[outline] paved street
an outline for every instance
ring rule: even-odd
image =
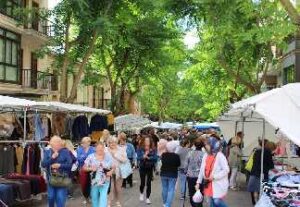
[[[147,206],[139,201],[139,180],[135,179],[135,183],[133,189],[125,189],[123,192],[124,197],[122,202],[124,207],[142,207]],[[249,194],[245,191],[235,192],[230,191],[226,200],[229,207],[251,207],[251,202]],[[153,187],[152,196],[151,194],[152,207],[162,207],[161,194],[161,185],[159,177],[155,175],[155,179],[152,186]],[[67,207],[79,207],[84,206],[81,199],[79,187],[76,191],[75,199],[67,201]],[[46,197],[44,197],[43,201],[31,201],[17,205],[19,207],[43,207],[47,206]],[[173,207],[182,207],[183,203],[179,199],[177,196],[173,204]],[[185,207],[189,207],[190,205],[186,200]],[[209,206],[206,203],[205,207]],[[136,173],[135,178],[138,176]],[[242,184],[242,190],[244,187]]]

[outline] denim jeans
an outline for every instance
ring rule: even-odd
[[[217,198],[209,198],[210,202],[210,207],[227,207],[227,206],[223,199]]]
[[[109,182],[106,182],[104,185],[100,186],[93,186],[91,187],[91,191],[92,207],[107,207],[107,202],[108,194],[107,194],[109,186],[110,185]]]
[[[178,173],[178,178],[180,182],[180,194],[181,192],[180,196],[183,198],[185,198],[186,194],[186,185],[187,177],[183,170],[180,169]]]
[[[162,184],[162,193],[163,203],[165,206],[166,207],[171,207],[174,198],[175,192],[175,187],[177,179],[177,178],[166,177],[162,176],[161,178]]]
[[[48,185],[48,201],[49,207],[55,207],[55,203],[56,205],[56,207],[65,207],[67,198],[68,189],[65,187],[54,187],[50,185]]]

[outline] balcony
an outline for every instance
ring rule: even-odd
[[[57,76],[54,75],[50,73],[38,71],[30,69],[23,69],[21,75],[21,84],[24,88],[28,88],[44,90],[57,91],[58,89],[58,87]]]
[[[45,38],[52,37],[54,33],[54,27],[50,25],[49,25],[47,21],[33,21],[33,22],[27,25],[24,25],[24,29],[25,29],[27,34],[30,35],[37,35],[45,37]]]

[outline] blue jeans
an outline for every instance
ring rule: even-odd
[[[223,199],[217,198],[209,198],[210,202],[210,207],[227,207],[227,206]]]
[[[162,176],[161,178],[162,184],[162,192],[163,204],[167,207],[171,207],[174,197],[175,191],[175,187],[177,179],[177,178],[166,177]]]
[[[100,186],[93,186],[91,187],[91,191],[92,207],[107,207],[107,200],[108,190],[110,183],[111,182],[106,182],[104,185]]]
[[[66,201],[67,201],[67,197],[68,189],[65,187],[54,187],[50,185],[48,185],[48,203],[49,207],[55,207],[55,205],[56,203],[56,207],[65,207]]]
[[[179,170],[178,174],[178,178],[180,182],[180,189],[181,197],[184,198],[186,194],[186,187],[187,177],[183,170]]]

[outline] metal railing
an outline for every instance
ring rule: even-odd
[[[49,90],[53,91],[57,91],[58,89],[57,77],[54,75],[50,73],[38,71],[31,69],[22,69],[21,78],[21,83],[23,87],[28,88]]]

